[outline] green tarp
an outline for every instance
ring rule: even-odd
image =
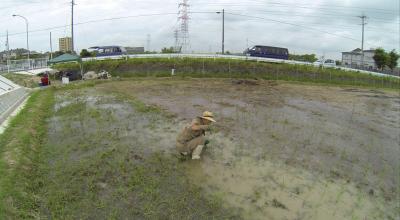
[[[79,63],[81,62],[81,58],[79,56],[68,54],[64,54],[62,55],[57,57],[53,59],[48,61],[48,64],[53,64],[69,62],[79,62]]]

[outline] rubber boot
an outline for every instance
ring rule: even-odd
[[[196,160],[200,159],[200,156],[204,147],[204,145],[198,145],[194,150],[192,153],[192,160]]]

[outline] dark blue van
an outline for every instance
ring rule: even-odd
[[[95,46],[97,47],[93,47],[89,48],[89,52],[95,52],[97,58],[98,57],[111,56],[126,55],[127,53],[126,49],[124,47],[118,46]]]
[[[246,54],[250,56],[259,57],[271,58],[278,59],[288,60],[289,58],[289,52],[287,48],[283,48],[257,45],[253,47],[246,50],[245,53]]]

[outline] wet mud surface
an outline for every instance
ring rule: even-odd
[[[72,98],[67,94],[60,94],[55,108],[58,112],[52,119],[50,142],[56,142],[67,133],[71,136],[65,140],[65,144],[86,143],[92,139],[100,146],[89,150],[73,149],[70,155],[70,160],[78,160],[102,150],[102,146],[124,146],[135,152],[132,158],[145,158],[156,151],[174,158],[175,138],[180,129],[203,111],[208,110],[214,112],[218,121],[211,133],[207,135],[211,142],[200,161],[180,161],[176,159],[193,184],[199,187],[209,195],[214,195],[222,200],[225,207],[238,209],[245,219],[395,219],[399,214],[398,210],[400,154],[399,142],[400,100],[398,93],[375,90],[274,83],[266,81],[248,82],[225,80],[154,80],[113,82],[98,85]],[[82,119],[61,124],[63,109],[81,102],[85,103],[85,114],[91,115],[90,120],[85,120],[82,130]],[[145,114],[137,111],[126,102],[130,98],[135,98],[148,105],[164,109],[160,114]],[[110,117],[96,117],[98,111]],[[78,104],[74,110],[82,112]],[[166,117],[163,112],[175,117]]]
[[[374,90],[280,84],[269,82],[243,83],[227,80],[189,80],[191,81],[125,82],[118,85],[118,90],[134,94],[146,103],[159,106],[168,111],[175,113],[177,118],[185,122],[206,110],[214,111],[219,121],[215,127],[215,132],[210,135],[211,145],[205,154],[202,164],[188,163],[189,174],[194,174],[195,182],[205,182],[212,193],[223,193],[229,202],[245,209],[256,218],[269,214],[271,218],[333,218],[354,216],[360,218],[378,213],[385,217],[385,212],[380,209],[390,204],[393,209],[398,195],[399,176],[398,172],[400,152],[399,146],[400,96],[394,92],[384,92]],[[273,204],[274,199],[284,204],[285,209],[276,209]],[[111,88],[112,84],[103,86]]]
[[[41,215],[56,219],[205,219],[209,218],[222,219],[239,219],[240,215],[237,211],[227,208],[221,207],[219,198],[203,194],[197,186],[188,183],[183,165],[177,157],[173,148],[175,142],[174,137],[177,132],[175,122],[155,109],[144,106],[132,99],[118,97],[119,94],[102,92],[94,87],[74,90],[60,91],[56,93],[56,103],[54,107],[54,114],[49,121],[49,133],[46,148],[50,155],[49,168],[45,178],[46,185],[40,210]]]

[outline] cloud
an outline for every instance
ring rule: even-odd
[[[260,44],[287,47],[291,52],[325,54],[333,58],[337,58],[341,56],[340,52],[350,50],[361,46],[361,20],[357,17],[363,13],[368,16],[366,28],[366,48],[379,46],[389,50],[394,49],[399,50],[399,4],[397,0],[383,0],[379,1],[369,0],[326,0],[293,2],[285,1],[249,0],[189,0],[192,12],[215,12],[225,8],[226,12],[226,50],[237,52],[242,52],[248,44]],[[158,15],[160,16],[136,17],[109,21],[103,21],[79,25],[75,27],[76,47],[80,49],[100,45],[146,46],[147,34],[151,34],[151,48],[158,51],[163,47],[174,45],[173,31],[180,26],[175,15]],[[24,20],[10,17],[15,13],[26,16],[30,22],[30,31],[50,27],[68,25],[70,21],[70,7],[67,0],[5,0],[0,9],[0,44],[0,50],[4,49],[5,31],[9,29],[9,33],[20,33],[25,31]],[[107,18],[162,13],[174,13],[178,11],[178,0],[165,0],[161,1],[149,0],[76,0],[75,14],[77,23]],[[193,13],[190,19],[190,41],[192,50],[202,52],[219,51],[221,46],[221,15],[214,13]],[[30,33],[30,48],[39,51],[49,51],[49,31]],[[25,47],[25,34],[10,35],[10,44],[12,48]],[[70,34],[69,26],[52,31],[54,47],[58,46],[57,39]],[[248,15],[265,19],[238,16],[233,14]]]

